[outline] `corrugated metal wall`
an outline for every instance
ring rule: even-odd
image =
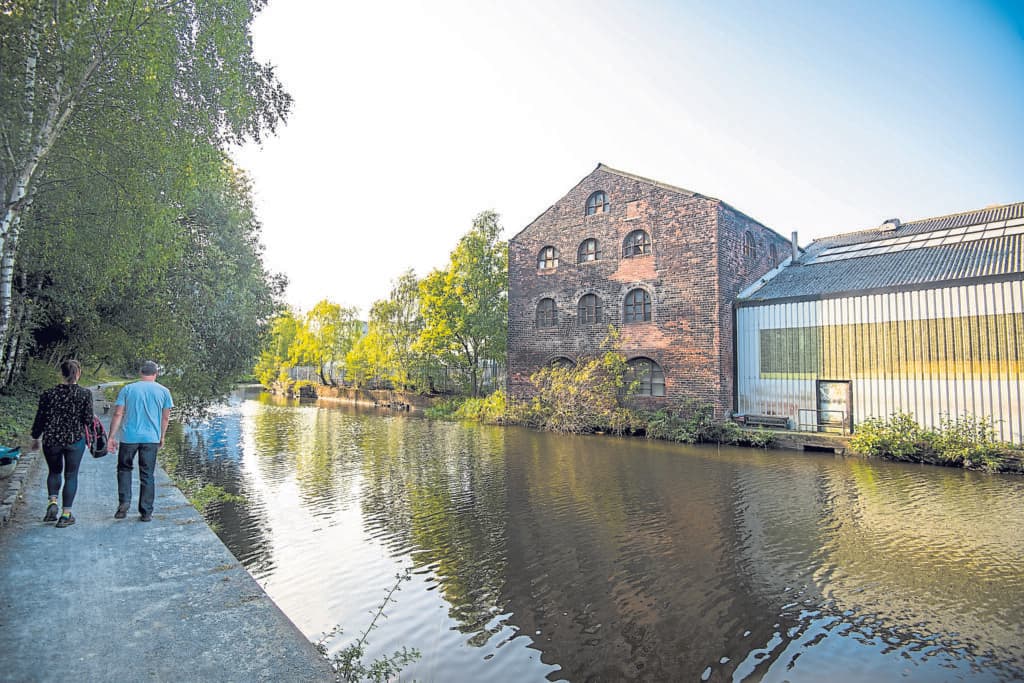
[[[858,423],[869,417],[884,417],[896,411],[910,413],[924,426],[937,426],[943,418],[967,415],[991,418],[1000,439],[1024,443],[1021,376],[1024,365],[1024,284],[1021,280],[803,302],[742,307],[737,310],[737,381],[739,413],[789,415],[795,424],[814,418],[810,411],[817,409],[816,380],[851,380],[853,389],[853,422]]]

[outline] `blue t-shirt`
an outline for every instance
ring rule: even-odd
[[[154,381],[141,380],[124,386],[119,392],[115,405],[124,407],[125,414],[122,423],[121,440],[126,443],[160,443],[162,411],[174,407],[169,389]]]

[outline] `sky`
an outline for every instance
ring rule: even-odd
[[[723,200],[787,237],[796,230],[801,245],[827,235],[877,226],[889,217],[907,221],[1024,200],[1024,2],[923,1],[691,2],[663,0],[427,1],[271,0],[253,24],[254,52],[272,65],[294,100],[293,111],[277,135],[234,151],[236,162],[252,176],[268,268],[288,276],[287,302],[304,312],[322,298],[367,312],[373,301],[388,297],[392,281],[410,267],[420,276],[446,265],[450,252],[481,210],[498,211],[507,238],[519,232],[601,163]]]

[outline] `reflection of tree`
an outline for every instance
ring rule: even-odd
[[[411,546],[415,566],[433,571],[451,608],[449,612],[463,633],[476,634],[469,642],[476,645],[488,640],[484,625],[490,618],[504,579],[505,498],[503,433],[502,429],[415,420],[393,419],[384,422],[390,427],[382,432],[367,433],[361,443],[364,459],[363,509],[367,527],[384,536],[385,542],[394,552],[407,552]]]
[[[358,473],[359,453],[353,448],[367,422],[366,418],[349,420],[337,419],[347,411],[301,404],[297,401],[264,394],[259,397],[260,408],[251,415],[255,445],[266,484],[275,489],[293,477],[299,489],[300,501],[304,506],[314,509],[321,515],[330,513],[346,503],[351,494],[353,479]]]
[[[205,422],[182,428],[178,425],[169,430],[164,459],[171,457],[175,459],[180,472],[185,476],[222,487],[227,492],[245,497],[247,503],[240,505],[232,502],[212,504],[204,513],[222,540],[232,553],[254,573],[266,572],[273,568],[272,541],[264,507],[252,500],[253,494],[246,486],[246,480],[240,470],[243,446],[241,436],[242,416],[236,412],[228,412],[213,416]]]

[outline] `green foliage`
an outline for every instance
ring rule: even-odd
[[[605,431],[620,435],[630,430],[635,420],[634,416],[621,402],[622,397],[631,393],[633,387],[626,382],[630,372],[625,356],[614,348],[617,340],[613,332],[605,343],[606,350],[600,356],[581,360],[575,365],[569,367],[558,365],[543,368],[532,375],[530,381],[535,391],[533,398],[522,410],[521,419],[531,426],[548,431],[564,433],[585,433]]]
[[[475,398],[469,397],[462,399],[452,416],[458,419],[474,420],[487,424],[503,424],[507,422],[507,398],[504,390],[498,390],[486,397]]]
[[[269,331],[253,372],[261,384],[268,388],[283,379],[287,381],[289,368],[293,366],[291,350],[299,334],[299,329],[302,324],[291,310],[285,309],[271,322]]]
[[[477,216],[470,231],[462,237],[451,255],[448,268],[430,273],[420,284],[420,299],[423,326],[415,347],[416,352],[435,357],[446,365],[457,370],[473,396],[479,396],[481,361],[503,362],[505,358],[507,322],[507,243],[500,239],[501,227],[496,213],[488,211]]]
[[[388,299],[375,301],[370,310],[367,334],[360,338],[346,358],[349,379],[358,386],[375,386],[384,384],[409,390],[429,391],[429,383],[424,381],[427,361],[414,347],[423,327],[423,320],[420,311],[420,297],[419,282],[412,271],[408,270],[394,282]]]
[[[860,454],[902,461],[917,461],[934,462],[934,433],[924,429],[909,414],[897,412],[886,418],[869,418],[858,425],[850,443],[851,448]]]
[[[0,360],[7,361],[4,349],[22,349],[53,360],[74,356],[102,361],[117,369],[134,367],[141,358],[155,358],[173,371],[167,382],[174,385],[181,405],[221,394],[251,359],[282,282],[263,269],[247,180],[232,167],[223,150],[227,144],[271,132],[289,109],[290,100],[270,68],[252,59],[250,24],[262,2],[186,0],[160,5],[114,0],[103,3],[42,3],[13,0],[0,13],[0,92],[0,132],[6,152],[0,156],[0,189],[4,194],[0,251],[14,259],[14,269],[0,271],[0,293],[13,284],[13,301],[0,297]],[[5,371],[0,385],[12,379]]]
[[[993,455],[990,451],[996,440],[995,428],[990,419],[966,415],[953,419],[947,417],[942,420],[932,439],[931,444],[939,458],[949,464],[964,465],[978,459],[988,459]]]
[[[339,362],[343,363],[346,357],[362,334],[362,323],[357,319],[358,311],[354,308],[344,308],[325,299],[317,303],[306,315],[304,324],[299,325],[295,339],[289,350],[291,362],[295,365],[311,365],[317,368],[322,385],[334,385],[333,376],[328,375],[329,369],[333,371]]]
[[[29,445],[30,430],[38,404],[39,395],[45,390],[57,384],[60,380],[59,369],[45,362],[30,359],[26,369],[17,385],[8,387],[0,394],[0,445],[11,447],[21,444],[24,449]]]
[[[37,405],[38,393],[19,388],[13,392],[0,394],[0,445],[11,447],[20,445],[24,448],[28,446],[28,438]]]
[[[176,478],[175,483],[189,501],[200,513],[204,513],[211,504],[228,502],[239,503],[245,503],[245,498],[228,492],[221,486],[208,483],[202,483],[197,480],[189,478]]]
[[[229,493],[221,486],[203,482],[200,478],[186,476],[182,470],[180,453],[174,449],[161,449],[160,458],[160,465],[172,480],[174,484],[200,513],[204,514],[209,506],[215,503],[223,503],[230,502],[243,504],[247,501],[244,497]]]
[[[851,449],[859,454],[903,461],[958,466],[989,471],[1020,471],[1024,450],[1011,444],[997,442],[995,429],[990,419],[967,415],[943,419],[936,431],[922,428],[909,414],[897,412],[886,418],[871,418],[858,425],[850,443]]]
[[[452,397],[438,401],[424,409],[424,415],[429,418],[434,419],[455,419],[455,414],[465,399],[458,397]]]
[[[271,322],[253,371],[261,384],[269,388],[276,383],[286,387],[290,382],[288,372],[293,366],[310,365],[317,369],[321,384],[334,385],[334,374],[362,335],[362,324],[357,318],[357,309],[345,308],[326,299],[319,302],[305,315],[301,316],[288,309],[281,311]]]
[[[417,649],[404,647],[389,656],[382,656],[367,664],[363,662],[370,632],[378,627],[378,622],[381,617],[386,617],[384,610],[391,603],[396,601],[394,594],[401,589],[401,583],[411,580],[411,569],[407,568],[403,572],[395,575],[396,582],[388,591],[367,628],[355,642],[348,645],[332,656],[328,655],[327,642],[343,633],[338,626],[313,643],[317,649],[327,660],[340,681],[347,683],[355,683],[361,681],[371,681],[375,683],[384,683],[398,677],[403,668],[419,659],[421,654]]]
[[[775,437],[769,430],[759,429],[754,431],[746,430],[729,420],[715,420],[712,405],[693,399],[684,399],[673,407],[660,410],[646,417],[646,433],[648,438],[662,439],[683,443],[716,443],[766,448],[774,443]]]

